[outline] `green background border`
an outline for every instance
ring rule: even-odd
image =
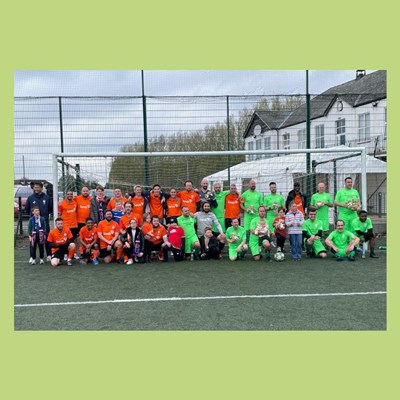
[[[130,1],[21,1],[0,7],[0,109],[1,169],[4,176],[1,198],[0,331],[1,394],[11,399],[106,399],[113,398],[234,399],[267,397],[321,399],[392,398],[397,390],[399,349],[399,273],[393,257],[388,263],[388,330],[384,332],[13,332],[13,257],[11,195],[13,176],[13,74],[16,69],[343,69],[388,69],[389,113],[388,152],[399,148],[395,107],[399,105],[400,74],[397,62],[398,15],[392,2],[357,2],[285,1],[273,6],[263,1],[247,1],[237,7],[234,2],[209,0],[191,4],[187,1],[153,1],[133,6]],[[399,161],[389,153],[391,163],[388,173],[390,186],[389,209],[398,190],[391,185],[391,178],[399,169]],[[394,240],[389,240],[389,249],[395,249]]]

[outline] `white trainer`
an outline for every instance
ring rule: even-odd
[[[51,257],[49,254],[47,257],[47,261],[51,262],[49,261],[51,261]]]
[[[74,257],[77,261],[78,260],[80,259],[80,256],[76,253],[75,252]]]
[[[66,254],[64,254],[64,261],[67,261],[68,257],[68,255]]]
[[[34,259],[31,263],[31,265],[35,265],[36,263],[36,261]]]
[[[40,263],[38,264],[43,265],[44,264],[44,260],[42,259],[40,259]]]
[[[32,257],[30,257],[29,262],[29,264],[32,264],[33,260],[34,261]]]
[[[129,265],[133,264],[133,260],[131,259],[129,259],[127,263],[127,265]]]

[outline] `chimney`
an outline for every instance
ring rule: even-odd
[[[364,76],[366,75],[366,70],[356,70],[356,80],[360,79]]]

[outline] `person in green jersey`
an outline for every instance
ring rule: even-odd
[[[336,193],[334,204],[339,207],[339,212],[338,219],[344,220],[345,226],[345,230],[348,230],[352,232],[351,223],[357,216],[357,211],[361,210],[360,198],[359,194],[357,190],[353,188],[353,182],[351,177],[347,177],[345,180],[345,186]]]
[[[328,237],[325,242],[327,246],[331,249],[331,251],[338,261],[343,261],[345,257],[350,261],[355,261],[355,247],[360,243],[360,239],[348,230],[344,230],[345,224],[341,219],[336,222],[336,229],[330,233]]]
[[[262,194],[256,190],[256,183],[252,178],[248,185],[248,189],[242,195],[240,201],[240,207],[243,212],[244,218],[244,227],[246,231],[246,241],[250,240],[249,239],[250,229],[250,225],[252,220],[257,217],[258,208],[262,203]]]
[[[372,258],[379,258],[375,253],[375,235],[373,231],[373,227],[371,219],[368,216],[367,211],[363,210],[360,210],[357,218],[352,221],[351,225],[356,235],[360,240],[360,251],[363,253],[362,244],[369,242],[370,256]],[[364,258],[364,252],[363,255]]]
[[[222,192],[222,187],[221,183],[215,183],[214,186],[214,190],[213,194],[217,204],[215,207],[215,205],[211,203],[211,211],[214,213],[218,220],[222,228],[224,233],[226,231],[224,214],[225,206],[225,198],[230,192],[229,190],[223,191]],[[215,230],[216,226],[214,224],[213,228],[213,232],[217,231]]]
[[[312,195],[310,203],[311,206],[315,207],[316,211],[316,219],[322,222],[323,228],[323,233],[327,233],[329,230],[329,208],[333,207],[332,199],[330,194],[325,191],[325,184],[321,181],[317,186],[317,192]]]
[[[245,253],[248,249],[246,242],[246,232],[244,228],[239,225],[239,219],[235,217],[232,221],[232,226],[229,227],[226,232],[226,241],[229,247],[228,251],[229,259],[232,261],[236,261],[239,255],[242,259]]]
[[[185,255],[186,259],[191,259],[192,250],[198,258],[200,247],[200,243],[198,238],[196,234],[195,227],[196,218],[190,215],[189,207],[183,205],[182,210],[182,215],[177,218],[178,225],[182,227],[184,231],[185,235]]]
[[[321,221],[317,219],[317,211],[314,207],[310,207],[308,215],[309,218],[306,220],[302,226],[303,234],[303,239],[306,250],[307,256],[315,255],[321,258],[327,258],[327,252],[324,246],[321,242],[321,240],[323,229],[323,225]]]
[[[271,234],[266,218],[266,210],[265,206],[261,205],[258,209],[258,216],[252,219],[250,226],[250,230],[249,247],[252,254],[254,260],[257,261],[261,259],[261,250],[265,249],[266,260],[271,261],[270,252],[271,245],[272,240],[270,236]]]
[[[275,182],[270,182],[269,185],[270,190],[270,194],[264,195],[263,203],[266,207],[267,213],[267,219],[269,226],[271,232],[275,232],[274,221],[278,216],[278,209],[282,206],[285,210],[285,200],[283,196],[277,193],[277,187]]]

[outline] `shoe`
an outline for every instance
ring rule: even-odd
[[[51,257],[49,254],[47,257],[47,261],[51,261]]]
[[[123,263],[123,258],[120,258],[116,260],[118,264],[123,264],[124,262]]]
[[[370,253],[370,258],[379,258],[379,256],[378,256],[374,253]]]
[[[86,261],[82,259],[81,261],[80,259],[80,264],[87,264],[87,262]]]
[[[42,265],[44,264],[44,260],[42,259],[41,258],[39,264]]]
[[[74,257],[76,260],[80,259],[80,256],[76,253],[75,252]]]
[[[28,262],[30,263],[28,264],[32,264],[32,263],[34,260],[31,256]]]
[[[356,250],[361,253],[363,252],[363,247],[357,247]]]
[[[128,259],[127,263],[125,264],[129,265],[133,264],[133,260],[132,259]]]
[[[355,257],[353,256],[349,256],[348,259],[350,261],[355,261]]]
[[[341,262],[344,261],[343,257],[337,257],[336,260],[337,262]]]
[[[67,259],[67,266],[72,266],[72,260],[71,259]]]
[[[67,261],[68,259],[68,257],[66,253],[64,256],[64,261]]]
[[[35,265],[36,264],[36,260],[33,260],[31,263],[31,265]]]
[[[278,246],[277,248],[277,252],[282,252],[281,247]]]
[[[94,265],[98,265],[99,263],[100,262],[96,259],[92,259],[94,260],[92,261]]]

